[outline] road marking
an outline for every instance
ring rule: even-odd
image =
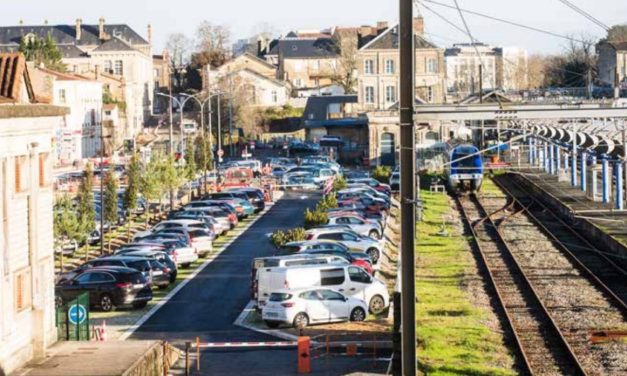
[[[249,330],[260,333],[268,335],[277,337],[289,341],[296,341],[298,338],[298,336],[286,333],[279,329],[261,329],[253,325],[245,323],[245,320],[250,313],[255,310],[255,301],[251,300],[246,306],[235,321],[234,321],[233,325],[242,327]]]
[[[154,306],[119,337],[119,340],[126,340],[140,327],[184,287],[203,270],[210,264],[224,251],[245,232],[260,219],[264,217],[271,209],[275,205],[279,202],[282,197],[281,197],[275,202],[266,206],[266,209],[252,221],[243,228],[240,234],[224,244],[220,250],[209,258],[202,264],[191,274],[187,278],[182,281],[160,301]]]

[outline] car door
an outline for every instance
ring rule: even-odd
[[[322,289],[317,291],[321,296],[324,304],[330,315],[329,321],[340,321],[349,319],[348,305],[346,303],[343,295],[337,292],[330,290]]]
[[[319,293],[315,290],[311,290],[303,293],[299,296],[305,301],[306,312],[311,322],[325,322],[329,321],[330,315],[328,310],[324,304],[323,300]]]
[[[366,234],[368,233],[368,229],[365,222],[355,217],[350,217],[348,218],[347,218],[351,227],[354,231],[359,233],[362,234]]]
[[[63,285],[61,289],[61,296],[65,304],[66,303],[75,298],[83,292],[90,278],[91,273],[86,272],[78,276],[72,280]]]
[[[366,290],[370,285],[372,281],[371,277],[362,269],[358,267],[354,266],[348,266],[348,274],[349,280],[347,288],[346,294],[363,300],[367,302]]]
[[[359,244],[359,239],[355,236],[353,234],[345,233],[341,233],[341,242],[345,245],[350,248],[361,249],[361,244]]]
[[[93,302],[99,302],[101,293],[109,291],[109,286],[115,282],[115,278],[111,274],[104,272],[92,272],[89,280],[87,284],[89,293],[90,301]]]

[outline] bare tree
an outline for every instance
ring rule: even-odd
[[[268,40],[272,39],[279,34],[278,30],[273,24],[266,22],[260,22],[252,27],[251,32],[251,37],[248,42],[256,42],[260,36]]]
[[[210,64],[214,67],[220,66],[226,62],[230,56],[228,44],[230,39],[231,34],[230,30],[227,26],[219,25],[214,25],[207,21],[203,21],[198,27],[196,33],[196,52],[193,57],[193,64],[197,66],[204,66]]]
[[[169,35],[166,43],[166,49],[168,50],[170,59],[170,65],[174,68],[185,66],[189,63],[189,58],[192,45],[192,41],[188,37],[181,33],[175,33]]]
[[[355,94],[357,85],[357,61],[358,39],[357,31],[353,29],[337,29],[333,37],[332,50],[338,55],[337,64],[333,65],[333,70],[330,75],[331,81],[342,88],[346,94]]]
[[[543,87],[545,81],[545,77],[547,64],[547,57],[542,55],[537,54],[529,56],[527,66],[528,88],[531,89],[537,89]]]

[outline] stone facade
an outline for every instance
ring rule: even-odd
[[[598,79],[602,85],[614,86],[618,82],[623,88],[627,87],[627,59],[627,42],[609,42],[604,40],[597,44],[596,49],[598,56],[597,68],[598,72]]]

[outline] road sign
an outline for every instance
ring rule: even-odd
[[[224,153],[223,149],[219,149],[217,152],[218,156],[221,157],[225,154]]]
[[[83,323],[86,319],[87,315],[87,312],[84,306],[79,304],[75,304],[70,306],[68,310],[68,319],[71,324],[75,325],[79,325]]]

